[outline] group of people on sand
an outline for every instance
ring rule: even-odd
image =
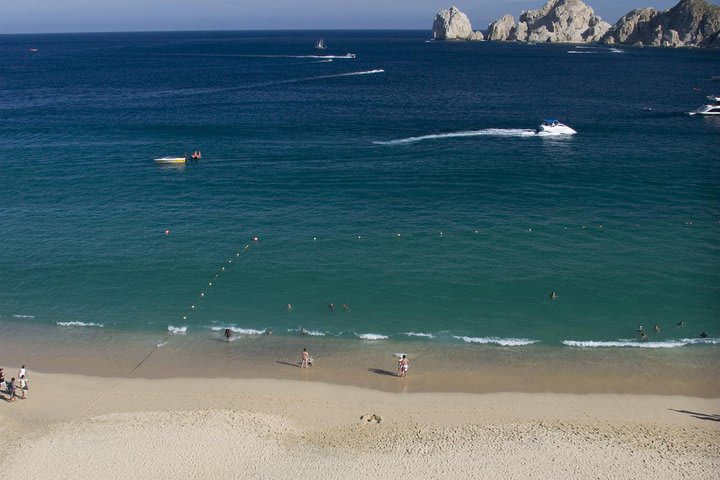
[[[637,330],[640,341],[648,341],[648,336],[642,324],[638,326]],[[657,324],[655,324],[652,330],[656,333],[661,333],[661,327]],[[708,338],[709,334],[705,331],[702,331],[698,336],[701,338]],[[687,325],[687,322],[683,320],[675,324],[677,326],[683,327]]]
[[[14,377],[7,382],[4,377],[4,369],[0,367],[0,393],[3,393],[7,395],[6,401],[13,402],[19,398],[22,399],[26,399],[27,395],[26,393],[29,388],[26,367],[22,365],[18,373],[17,379]]]

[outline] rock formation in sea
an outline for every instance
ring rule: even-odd
[[[515,21],[513,15],[507,14],[499,19],[489,24],[487,32],[487,39],[497,41],[506,41],[511,39],[511,35],[513,34],[516,27]]]
[[[483,32],[474,32],[469,19],[466,14],[459,10],[456,6],[452,6],[437,13],[434,20],[432,31],[433,39],[438,40],[484,40]]]
[[[525,11],[521,14],[516,25],[513,15],[507,14],[500,19],[490,24],[488,28],[488,39],[501,41],[512,40],[524,42],[563,42],[576,43],[597,42],[609,29],[610,25],[594,13],[593,9],[580,0],[549,0],[541,9]]]
[[[621,44],[641,46],[692,46],[716,48],[720,48],[720,7],[711,4],[705,0],[682,0],[670,10],[660,11],[653,8],[643,8],[634,10],[625,15],[606,33],[600,42],[608,44]]]

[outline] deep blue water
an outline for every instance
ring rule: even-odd
[[[638,324],[650,330],[647,346],[680,345],[704,330],[716,339],[720,328],[720,119],[687,116],[720,87],[709,78],[720,73],[720,51],[623,48],[622,53],[569,46],[425,42],[428,32],[334,32],[324,35],[328,50],[313,50],[319,32],[160,33],[0,36],[0,321],[45,324],[76,322],[103,324],[105,329],[167,330],[168,325],[206,332],[208,326],[264,330],[286,335],[299,328],[346,337],[369,333],[403,339],[410,332],[432,334],[437,341],[528,339],[559,346],[563,340],[612,341],[634,338]],[[523,133],[551,115],[580,132],[571,138],[543,138]],[[152,159],[202,149],[204,159],[183,168],[158,167]],[[402,142],[392,140],[468,131],[477,134]],[[354,58],[310,58],[306,56],[342,56],[353,52]]]

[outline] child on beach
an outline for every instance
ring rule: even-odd
[[[26,380],[25,381],[25,385],[23,389],[28,391],[29,387],[29,386],[27,382],[28,378],[25,365],[22,365],[18,373],[18,378]]]
[[[7,383],[7,391],[9,395],[8,402],[12,402],[16,401],[17,396],[16,395],[16,391],[15,378],[12,378],[10,382]]]
[[[304,347],[302,354],[301,368],[308,368],[309,360],[309,354],[306,347],[305,349]]]
[[[407,355],[403,354],[400,364],[401,376],[406,379],[409,366],[409,361],[406,356]]]
[[[26,398],[26,390],[28,390],[27,383],[26,378],[25,380],[25,375],[19,376],[20,390],[22,394],[21,398],[24,399]]]

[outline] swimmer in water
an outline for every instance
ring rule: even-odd
[[[268,335],[272,335],[272,329],[268,328],[267,330],[266,328],[265,334]]]
[[[646,341],[647,339],[647,335],[643,330],[640,334],[640,340],[642,341]]]
[[[342,307],[345,312],[349,311],[349,305],[347,304],[343,304]]]
[[[231,330],[228,328],[226,328],[223,335],[225,340],[228,341],[230,341],[232,334]]]
[[[686,324],[686,322],[685,321],[681,321],[676,324],[678,326],[685,326]]]
[[[291,304],[289,302],[286,307],[288,312],[292,311],[292,307],[293,308]]]
[[[300,330],[300,335],[303,336],[309,335],[308,334],[307,330],[305,330],[302,326]]]
[[[654,331],[657,333],[658,333],[662,330],[661,329],[657,323],[654,327]]]
[[[328,308],[330,311],[334,311],[335,310],[335,306],[334,303],[330,303],[329,305],[328,303]]]
[[[553,291],[550,295],[550,299],[552,300],[556,300],[558,297],[557,293]]]
[[[701,332],[699,336],[702,338],[707,338],[708,336],[707,332],[706,331],[702,331],[704,332]]]

